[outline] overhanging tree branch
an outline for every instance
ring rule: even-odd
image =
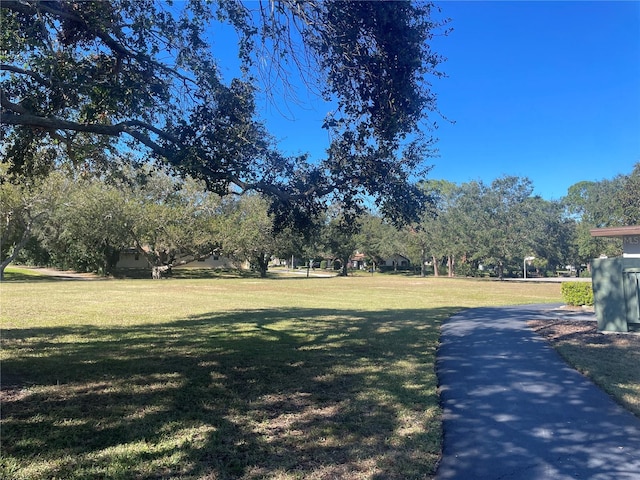
[[[178,144],[178,140],[173,136],[147,123],[135,120],[124,121],[114,125],[96,124],[84,124],[56,118],[39,116],[27,113],[23,107],[8,101],[2,97],[2,108],[10,108],[20,114],[2,112],[1,123],[8,125],[41,128],[51,132],[61,131],[71,131],[97,134],[116,137],[124,133],[134,138],[149,148],[158,155],[169,159],[172,154],[169,150],[156,143],[148,136],[133,127],[137,127],[148,130],[169,141]]]
[[[231,183],[244,190],[258,190],[279,200],[283,212],[295,202],[301,210],[325,203],[320,197],[332,192],[338,201],[356,203],[365,196],[373,196],[381,203],[402,197],[405,204],[414,203],[411,195],[396,195],[416,172],[418,163],[404,161],[398,153],[407,139],[419,134],[418,125],[429,112],[437,111],[426,75],[440,76],[435,67],[442,60],[427,47],[433,31],[443,25],[430,21],[431,4],[406,0],[392,2],[342,1],[260,0],[261,11],[251,11],[239,0],[192,0],[165,10],[161,1],[112,0],[108,2],[5,0],[0,3],[7,42],[1,70],[12,74],[2,77],[2,121],[6,144],[0,156],[11,164],[10,173],[37,174],[53,167],[55,161],[39,162],[35,153],[52,137],[65,140],[74,159],[80,156],[102,155],[104,149],[122,144],[98,137],[126,138],[180,173],[205,180],[210,190],[227,194]],[[279,163],[268,155],[275,147],[255,118],[254,92],[279,88],[259,83],[255,76],[266,57],[269,70],[266,81],[277,80],[285,95],[292,84],[290,73],[306,82],[306,86],[339,105],[324,121],[333,142],[327,158],[316,163]],[[220,75],[206,33],[209,22],[217,19],[229,22],[238,33],[242,77],[227,84]],[[90,135],[97,142],[82,141]]]
[[[19,74],[28,76],[32,78],[42,85],[48,87],[52,87],[52,82],[51,82],[36,72],[29,70],[23,69],[12,65],[4,64],[0,64],[0,71],[8,71]]]

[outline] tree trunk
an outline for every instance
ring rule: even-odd
[[[4,260],[0,264],[0,281],[4,279],[4,273],[5,269],[18,255],[21,250],[22,250],[29,240],[31,235],[31,228],[29,225],[25,230],[21,239],[15,246],[11,255]]]
[[[426,277],[426,255],[425,250],[423,247],[421,250],[421,266],[420,270],[421,274],[421,277]]]
[[[260,278],[267,278],[268,265],[269,261],[269,256],[265,254],[256,254],[254,260],[259,272]]]
[[[435,277],[439,277],[438,261],[437,260],[435,256],[432,256],[432,260],[434,271],[434,275]]]
[[[455,262],[455,258],[452,254],[447,257],[448,277],[453,277],[455,276],[454,267]]]
[[[104,275],[110,275],[114,273],[117,264],[119,260],[120,254],[120,250],[109,246],[106,255],[105,268]]]
[[[498,276],[500,281],[503,281],[504,279],[504,266],[502,261],[501,260],[498,264]]]
[[[339,275],[346,277],[348,276],[348,257],[345,259],[341,259],[342,265],[341,274]]]
[[[169,265],[162,265],[158,266],[153,266],[152,269],[152,279],[160,279],[164,276],[170,275],[171,273],[171,266]]]

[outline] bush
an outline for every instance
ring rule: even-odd
[[[460,264],[455,266],[455,272],[456,276],[473,277],[476,272],[477,269],[474,269],[470,263],[462,263]]]
[[[593,291],[591,283],[585,282],[563,282],[561,285],[561,291],[563,299],[567,305],[578,306],[593,306],[594,302]]]

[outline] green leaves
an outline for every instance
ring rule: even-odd
[[[594,296],[591,283],[572,281],[574,282],[563,282],[561,285],[561,291],[563,300],[567,305],[576,306],[593,306],[594,302]]]
[[[445,181],[429,181],[421,184],[423,191],[434,199],[435,210],[425,210],[421,220],[414,228],[413,241],[437,260],[448,257],[450,269],[455,262],[460,270],[466,269],[469,274],[476,274],[480,265],[497,267],[497,273],[501,276],[512,266],[517,271],[521,271],[523,258],[532,254],[539,258],[544,258],[555,266],[567,261],[572,230],[571,225],[563,216],[562,208],[558,203],[547,201],[533,195],[533,187],[530,179],[505,175],[488,185],[480,181],[469,182],[458,186]]]
[[[626,177],[623,188],[617,192],[615,200],[620,206],[622,211],[622,226],[640,225],[640,163],[637,163],[630,175]]]
[[[281,212],[287,210],[303,214],[320,209],[328,194],[357,210],[364,196],[373,196],[393,219],[404,220],[420,203],[419,193],[409,185],[430,150],[423,150],[410,161],[402,152],[402,145],[417,135],[428,114],[438,110],[426,76],[441,76],[437,69],[442,59],[429,50],[428,40],[442,25],[431,20],[431,5],[408,2],[305,2],[294,0],[248,4],[233,0],[195,0],[170,4],[151,0],[77,1],[63,0],[55,2],[5,0],[0,5],[3,14],[2,93],[3,135],[7,142],[1,158],[16,175],[47,174],[59,160],[40,163],[34,152],[56,141],[65,145],[65,159],[76,162],[126,148],[137,159],[144,158],[205,181],[208,189],[223,195],[231,190],[255,190],[274,198],[275,219],[306,223]],[[303,157],[288,160],[282,156],[255,115],[254,93],[260,89],[268,98],[282,92],[286,99],[293,89],[292,72],[312,93],[321,93],[339,106],[326,120],[335,142],[326,160],[302,166]],[[230,23],[238,33],[242,78],[225,83],[218,72],[208,30],[213,19]]]
[[[590,229],[637,224],[640,218],[637,214],[640,210],[640,201],[638,195],[638,166],[630,175],[618,175],[611,179],[604,179],[600,181],[584,181],[576,183],[569,188],[567,196],[562,199],[563,204],[569,214],[573,216],[578,224],[576,231],[575,247],[578,258],[585,263],[602,255],[615,256],[621,254],[622,246],[620,242],[616,240],[603,238],[595,238],[591,236]]]

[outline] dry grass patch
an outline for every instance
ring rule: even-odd
[[[603,333],[597,331],[596,322],[588,322],[561,320],[538,320],[529,322],[530,326],[550,343],[570,365],[586,375],[604,390],[615,398],[619,403],[640,418],[640,334],[633,333],[625,334]]]

